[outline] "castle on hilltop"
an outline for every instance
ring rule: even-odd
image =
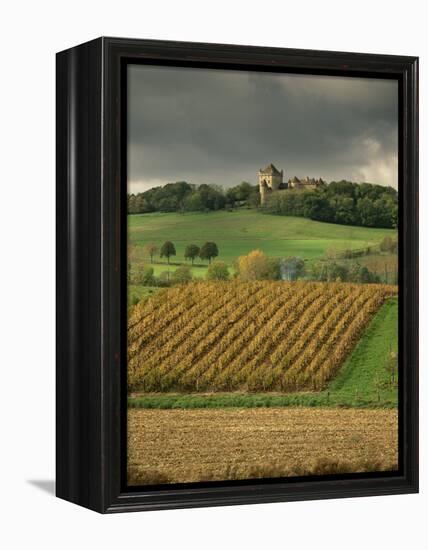
[[[261,203],[261,205],[265,204],[267,195],[273,192],[284,189],[293,189],[314,190],[325,183],[321,178],[317,179],[307,177],[303,179],[300,179],[295,176],[286,182],[283,181],[283,170],[279,171],[271,162],[266,168],[259,170],[258,174]]]

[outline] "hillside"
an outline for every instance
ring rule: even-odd
[[[200,245],[207,241],[215,241],[219,249],[219,258],[231,265],[238,256],[246,254],[257,248],[273,257],[297,256],[310,260],[323,256],[328,249],[342,250],[362,248],[378,243],[387,235],[394,237],[396,230],[348,226],[313,221],[305,218],[262,214],[255,210],[244,209],[231,212],[221,211],[202,213],[169,213],[137,214],[128,216],[129,242],[141,250],[146,243],[153,242],[160,246],[167,240],[172,240],[178,254],[170,259],[173,264],[184,263],[184,250],[186,245],[194,243]],[[166,260],[155,257],[154,269],[156,274],[166,269]],[[192,268],[195,276],[205,276],[206,266]],[[144,261],[151,261],[148,257],[140,256]],[[200,259],[195,264],[201,264]]]
[[[195,283],[163,290],[135,307],[128,323],[128,382],[130,391],[281,391],[320,390],[334,376],[359,339],[370,320],[387,298],[396,294],[397,287],[382,285],[359,285],[343,283],[272,282],[262,281],[248,283],[236,282]]]

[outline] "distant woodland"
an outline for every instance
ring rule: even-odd
[[[238,208],[259,208],[261,212],[280,215],[303,217],[318,221],[349,225],[389,228],[396,228],[398,221],[398,192],[393,188],[367,183],[356,183],[343,180],[338,182],[334,181],[309,191],[292,189],[282,190],[268,195],[265,206],[261,207],[258,185],[251,185],[248,181],[226,189],[218,185],[212,184],[195,185],[184,181],[164,185],[141,193],[128,195],[128,214],[138,214],[156,212],[206,212],[224,209],[231,210]]]

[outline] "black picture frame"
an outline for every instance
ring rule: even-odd
[[[57,262],[56,493],[58,497],[102,513],[162,509],[412,493],[418,492],[418,58],[414,57],[131,39],[99,38],[57,54],[56,97]],[[354,475],[189,485],[144,489],[126,487],[126,351],[124,344],[124,263],[126,183],[126,132],[124,106],[123,67],[130,62],[165,65],[384,78],[397,78],[400,90],[399,125],[399,361],[400,376],[399,403],[399,469],[397,473]]]

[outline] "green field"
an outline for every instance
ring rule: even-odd
[[[178,254],[170,260],[174,262],[184,262],[184,248],[191,243],[201,245],[207,241],[213,241],[217,243],[220,253],[219,258],[231,265],[236,258],[257,248],[273,257],[298,256],[305,259],[313,259],[321,256],[329,249],[343,250],[361,248],[378,243],[386,235],[395,236],[396,230],[348,226],[318,222],[298,217],[289,217],[263,214],[255,210],[244,209],[231,212],[223,211],[204,213],[157,213],[128,215],[129,243],[140,246],[153,241],[160,246],[167,240],[173,241]],[[157,273],[165,270],[165,265],[158,263],[160,259],[156,257],[155,269]],[[200,276],[204,274],[205,268],[194,267],[195,275]]]
[[[305,392],[284,394],[274,393],[231,393],[198,395],[194,394],[166,394],[135,395],[128,398],[128,406],[139,408],[204,408],[249,407],[307,406],[320,407],[358,407],[367,408],[378,407],[385,408],[396,407],[398,398],[396,385],[390,383],[389,375],[385,368],[385,364],[390,353],[397,351],[398,341],[398,298],[391,298],[381,308],[374,317],[336,377],[323,392]]]
[[[233,263],[236,258],[258,248],[271,257],[280,257],[297,256],[310,263],[321,257],[329,250],[342,251],[352,249],[359,249],[378,244],[385,236],[395,237],[396,230],[349,226],[318,222],[304,218],[272,215],[262,213],[256,210],[243,209],[230,212],[225,210],[205,213],[164,213],[136,214],[128,216],[129,238],[130,245],[134,245],[134,260],[153,267],[155,277],[164,272],[173,273],[178,266],[183,264],[190,265],[194,278],[205,278],[208,263],[196,258],[194,265],[184,260],[184,249],[189,244],[196,244],[200,246],[207,241],[215,241],[219,249],[219,259],[225,261],[233,274]],[[167,239],[174,243],[177,254],[170,258],[170,262],[156,254],[153,263],[143,253],[144,244],[153,242],[160,248]],[[140,285],[129,284],[130,301],[134,295],[140,299],[150,294]],[[395,282],[393,274],[387,282]]]

